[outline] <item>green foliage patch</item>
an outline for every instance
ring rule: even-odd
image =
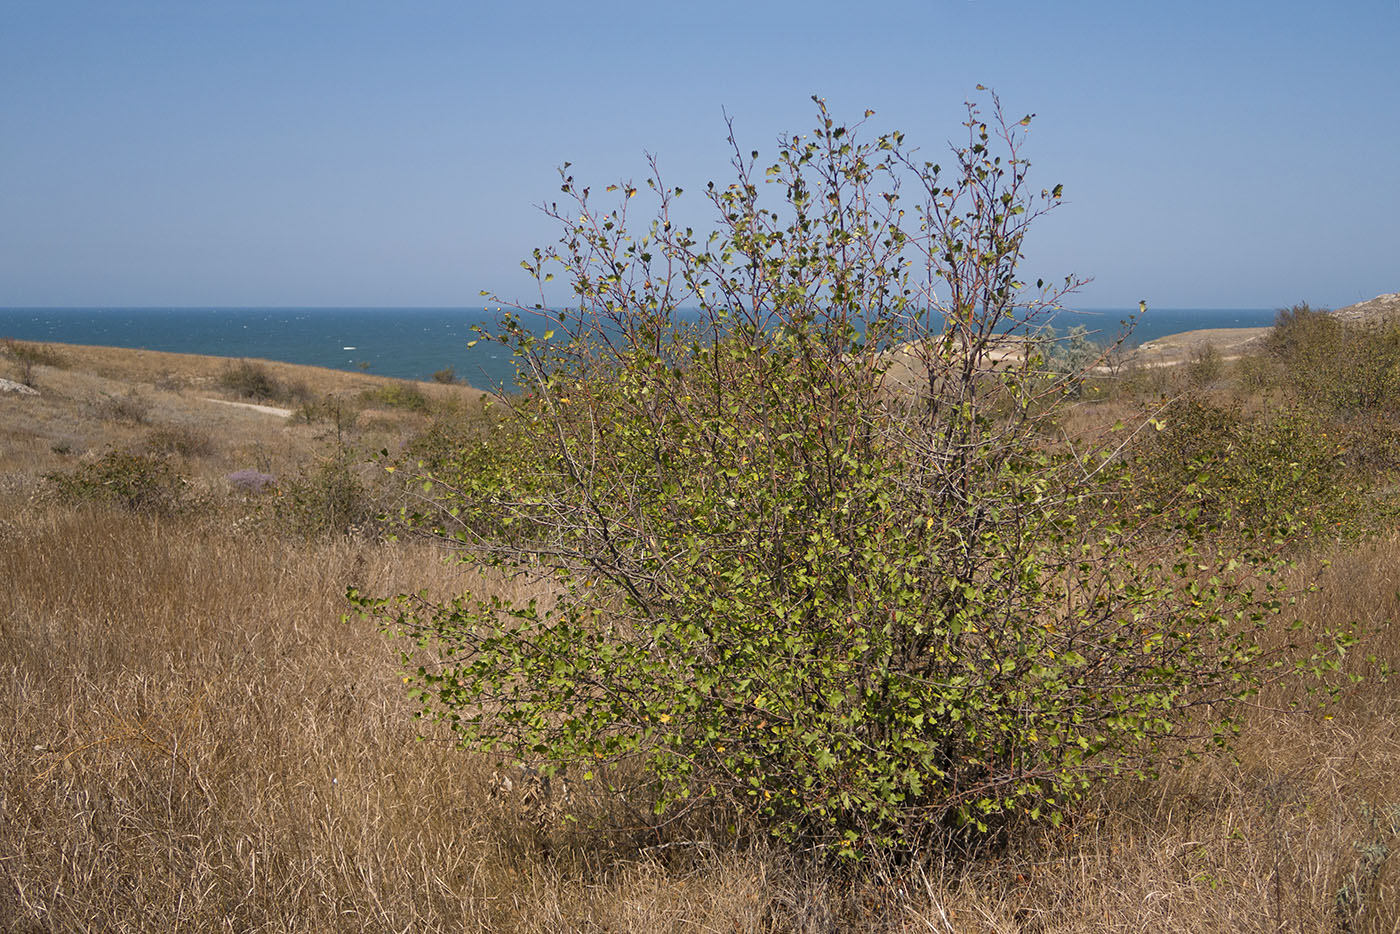
[[[1400,322],[1350,323],[1304,304],[1281,310],[1266,342],[1267,350],[1282,362],[1282,385],[1297,401],[1335,416],[1348,417],[1382,411],[1393,414],[1400,405]]]
[[[365,390],[360,395],[360,401],[365,404],[425,413],[431,409],[432,403],[428,396],[415,383],[400,381]]]
[[[1296,406],[1247,417],[1238,407],[1190,396],[1170,409],[1140,449],[1135,465],[1133,509],[1161,516],[1185,513],[1201,535],[1216,539],[1299,542],[1310,539],[1355,539],[1387,525],[1395,517],[1395,504],[1375,493],[1378,452],[1358,452],[1353,445],[1375,438],[1369,430],[1354,438],[1345,428],[1320,418],[1313,409]]]

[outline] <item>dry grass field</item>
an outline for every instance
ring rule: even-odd
[[[241,401],[220,382],[228,361],[132,351],[55,347],[61,367],[0,357],[0,377],[31,381],[41,394],[0,396],[0,931],[252,931],[1001,932],[1400,932],[1400,680],[1385,681],[1355,652],[1355,671],[1369,676],[1327,711],[1289,709],[1302,694],[1284,683],[1258,698],[1233,759],[1209,755],[1152,783],[1111,786],[1074,825],[1019,838],[995,856],[960,864],[929,853],[907,865],[862,877],[837,876],[762,845],[728,853],[700,840],[652,847],[541,818],[524,781],[503,793],[497,762],[455,749],[433,725],[417,723],[402,689],[398,646],[349,612],[344,590],[458,592],[475,574],[428,543],[363,534],[292,534],[267,496],[249,494],[227,480],[237,470],[311,478],[333,444],[356,451],[399,450],[431,416],[384,400],[382,378],[266,364],[266,371],[320,410],[292,418],[207,401]],[[1400,535],[1303,557],[1296,575],[1320,583],[1293,611],[1311,633],[1358,620],[1375,630],[1366,649],[1400,659]],[[165,454],[183,479],[180,510],[142,511],[54,496],[47,473],[76,471],[112,450]],[[461,387],[420,386],[434,406],[462,412],[478,402]],[[368,497],[382,496],[382,471],[360,458],[355,463]]]

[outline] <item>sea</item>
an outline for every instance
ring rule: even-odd
[[[426,380],[449,366],[459,379],[484,390],[512,384],[515,364],[509,351],[487,340],[468,346],[477,336],[474,326],[494,327],[499,312],[482,308],[185,308],[88,307],[84,308],[0,308],[0,337],[20,340],[110,346],[239,358],[256,358],[369,373],[412,380]],[[1126,342],[1128,347],[1170,334],[1196,329],[1268,326],[1277,314],[1273,309],[1150,309],[1141,316],[1135,308],[1062,311],[1047,322],[1062,334],[1071,326],[1082,325],[1101,343],[1116,339],[1124,323],[1137,316]]]

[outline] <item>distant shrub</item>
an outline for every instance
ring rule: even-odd
[[[246,398],[264,400],[273,400],[279,398],[282,392],[281,385],[264,366],[250,361],[241,360],[226,369],[220,376],[219,381],[220,385],[240,396]]]
[[[1274,328],[1266,339],[1266,350],[1282,363],[1281,386],[1301,403],[1333,415],[1352,416],[1368,412],[1400,408],[1400,325],[1393,323],[1360,324],[1343,321],[1303,304],[1279,311]]]
[[[431,401],[416,384],[404,381],[387,384],[362,392],[360,398],[366,404],[426,413],[431,407]]]
[[[308,473],[281,486],[282,494],[277,501],[277,514],[293,532],[309,537],[349,534],[371,520],[375,513],[366,486],[355,471],[354,456],[348,448],[338,445],[335,450]]]
[[[253,494],[260,494],[276,486],[276,479],[272,474],[266,473],[250,468],[246,468],[227,474],[226,479],[234,488],[243,492]]]
[[[303,381],[282,381],[271,373],[265,365],[254,361],[240,360],[225,369],[219,376],[219,385],[239,397],[257,402],[276,402],[286,404],[309,404],[315,396]]]
[[[125,452],[113,450],[70,473],[50,473],[47,478],[53,485],[60,499],[71,503],[88,502],[112,503],[134,511],[164,513],[176,511],[181,504],[186,483],[164,456]]]
[[[103,394],[96,404],[95,409],[99,417],[105,420],[123,422],[139,425],[147,422],[151,403],[133,388],[124,395],[113,395]]]
[[[1186,364],[1186,372],[1188,381],[1193,387],[1204,388],[1218,381],[1224,372],[1224,362],[1219,353],[1213,345],[1207,344],[1194,352]]]
[[[1305,351],[1330,350],[1341,340],[1343,323],[1328,313],[1326,309],[1314,309],[1305,301],[1289,308],[1278,309],[1273,327],[1265,339],[1265,346],[1269,352],[1279,357],[1292,358]]]
[[[1054,327],[1047,326],[1038,334],[1035,343],[1046,369],[1056,374],[1078,374],[1093,366],[1104,353],[1104,349],[1094,342],[1086,326],[1076,325],[1069,328],[1062,338]]]
[[[153,381],[153,386],[158,390],[178,393],[183,391],[187,385],[187,378],[163,370]]]
[[[450,365],[436,371],[432,375],[433,380],[438,383],[451,385],[459,382],[454,368]]]
[[[63,370],[69,366],[69,361],[63,354],[44,345],[21,342],[10,338],[0,339],[0,349],[8,356],[22,364],[47,366]]]
[[[280,399],[283,403],[300,405],[314,402],[315,395],[307,384],[301,380],[282,382],[283,392]]]
[[[319,400],[303,402],[294,412],[292,418],[296,421],[312,424],[330,422],[334,428],[338,439],[351,430],[355,425],[359,409],[356,402],[336,393]]]
[[[187,458],[207,456],[214,453],[215,445],[212,438],[206,433],[196,428],[189,426],[168,425],[158,427],[152,430],[146,439],[145,446],[148,451],[158,454],[172,454]]]
[[[1368,497],[1375,472],[1347,458],[1348,444],[1303,407],[1247,418],[1240,409],[1191,397],[1167,412],[1139,455],[1136,509],[1181,505],[1208,536],[1265,540],[1274,538],[1294,540],[1307,536],[1355,537],[1373,529],[1394,510]]]

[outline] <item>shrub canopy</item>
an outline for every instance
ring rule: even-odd
[[[649,805],[657,826],[705,810],[728,815],[717,826],[763,829],[797,844],[845,855],[896,851],[954,831],[988,830],[1016,817],[1058,819],[1102,777],[1150,773],[1205,738],[1229,735],[1231,702],[1251,693],[1271,662],[1255,636],[1276,603],[1267,581],[1268,547],[1221,562],[1197,557],[1181,523],[1124,510],[1119,434],[1076,446],[1056,441],[1049,427],[1092,359],[1047,366],[1036,349],[1035,329],[1077,281],[1023,283],[1016,272],[1031,223],[1060,202],[1060,187],[1032,189],[1021,148],[1031,117],[1009,121],[993,96],[987,113],[969,104],[965,139],[942,166],[921,159],[896,132],[874,135],[835,120],[819,100],[815,131],[782,139],[771,163],[734,145],[733,182],[707,186],[718,229],[705,237],[672,219],[681,193],[658,177],[609,187],[619,200],[605,209],[563,168],[562,201],[545,207],[563,226],[561,241],[523,264],[541,284],[561,272],[574,293],[568,306],[514,306],[494,335],[518,356],[520,392],[499,399],[490,436],[436,453],[423,472],[432,508],[418,518],[463,545],[466,559],[545,579],[538,601],[467,595],[443,605],[412,597],[362,602],[423,643],[414,680],[426,714],[446,718],[467,745],[530,761]],[[639,194],[655,199],[655,214],[642,224],[629,215]]]

